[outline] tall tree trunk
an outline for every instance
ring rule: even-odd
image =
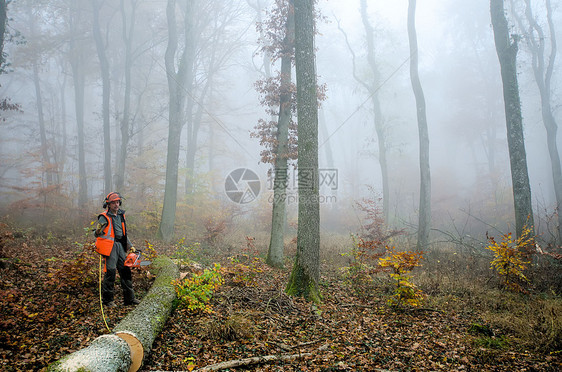
[[[320,302],[319,278],[320,229],[318,163],[318,103],[315,65],[313,0],[294,0],[295,14],[295,49],[297,92],[298,138],[298,170],[299,200],[297,242],[297,254],[287,287],[287,293],[291,295],[302,296],[309,300],[316,302]]]
[[[74,84],[75,106],[77,129],[78,155],[79,181],[78,200],[78,204],[81,209],[85,207],[87,203],[87,181],[85,157],[84,119],[84,102],[85,80],[83,65],[83,60],[80,55],[72,67]]]
[[[198,99],[198,105],[195,115],[194,110],[196,103],[194,95],[196,91],[195,73],[194,69],[196,64],[195,58],[198,41],[193,33],[187,40],[185,48],[189,48],[186,64],[186,88],[190,93],[187,97],[185,113],[186,129],[186,164],[185,195],[191,194],[194,190],[195,164],[195,159],[197,151],[197,143],[198,133],[201,121],[205,96],[207,90],[210,84],[208,79],[202,92]],[[194,23],[195,12],[201,10],[193,8],[191,16],[191,24]]]
[[[6,0],[0,0],[0,72],[2,72],[5,61],[3,49],[4,49],[4,44],[6,28],[7,18],[7,5]]]
[[[57,168],[55,182],[58,184],[62,184],[65,173],[65,166],[67,159],[67,140],[68,136],[67,131],[67,119],[66,106],[67,74],[62,74],[62,81],[60,85],[60,98],[61,96],[60,108],[61,112],[60,116],[61,132],[59,138],[60,143],[54,157],[54,163]],[[65,66],[65,61],[61,58],[60,66]],[[65,67],[60,67],[64,70]]]
[[[277,147],[275,151],[275,169],[273,189],[274,192],[272,204],[272,220],[270,241],[266,263],[271,266],[280,268],[284,268],[284,233],[286,218],[286,195],[289,149],[289,127],[291,120],[291,91],[292,87],[291,80],[292,60],[294,45],[295,19],[293,1],[289,0],[285,30],[284,45],[281,60],[281,71],[280,100],[279,113],[277,125]]]
[[[38,119],[40,137],[40,141],[42,161],[42,171],[45,176],[46,180],[46,185],[49,186],[53,184],[52,169],[51,161],[50,160],[48,144],[46,132],[45,118],[44,118],[42,97],[40,83],[39,73],[37,63],[33,63],[33,77],[35,88]]]
[[[552,18],[552,12],[550,0],[545,0],[549,33],[546,37],[542,28],[533,15],[530,0],[524,0],[526,5],[525,15],[529,26],[526,32],[521,17],[515,13],[521,31],[525,32],[525,39],[530,49],[532,56],[532,66],[535,80],[540,94],[541,102],[541,111],[543,123],[547,134],[547,146],[551,162],[551,166],[556,202],[556,210],[558,217],[558,235],[556,241],[558,245],[562,244],[562,169],[560,160],[560,156],[557,145],[557,132],[558,128],[557,123],[553,114],[551,92],[551,81],[557,52],[556,35]],[[550,40],[550,53],[547,64],[545,60],[545,40]]]
[[[170,241],[173,237],[175,220],[177,197],[178,177],[179,157],[181,133],[184,122],[185,94],[184,90],[187,79],[190,37],[192,30],[190,19],[192,2],[185,2],[184,26],[185,46],[176,71],[175,65],[176,53],[178,46],[178,35],[176,23],[176,0],[168,0],[166,13],[168,22],[168,43],[165,55],[165,62],[169,92],[169,125],[166,174],[164,200],[162,214],[157,236],[164,241]]]
[[[381,174],[383,193],[383,215],[386,222],[388,222],[389,214],[389,197],[390,191],[389,189],[387,151],[387,142],[386,133],[384,129],[384,120],[382,113],[378,92],[380,88],[380,75],[376,61],[375,55],[374,36],[374,32],[368,18],[367,9],[367,4],[366,0],[361,0],[361,17],[365,29],[367,42],[367,57],[369,65],[373,74],[373,78],[371,83],[365,83],[363,79],[358,79],[357,75],[355,78],[362,83],[370,94],[374,112],[374,124],[378,142],[378,157]]]
[[[109,63],[106,55],[105,46],[103,42],[99,20],[99,16],[101,4],[98,0],[92,0],[93,10],[93,33],[100,66],[102,81],[102,113],[103,123],[104,145],[104,186],[105,194],[109,193],[113,190],[112,175],[111,149],[110,128],[110,80]]]
[[[54,181],[53,176],[53,169],[49,153],[49,147],[47,137],[45,120],[43,108],[43,99],[41,89],[41,83],[39,73],[39,68],[38,64],[39,58],[36,57],[32,65],[33,77],[36,99],[37,117],[39,126],[40,142],[40,147],[42,167],[41,171],[45,178],[45,185],[48,186],[52,185]],[[39,36],[36,29],[36,19],[34,19],[33,10],[30,6],[28,10],[28,21],[30,25],[30,35],[34,38]]]
[[[187,170],[186,175],[186,194],[193,193],[194,189],[195,167],[195,160],[197,152],[198,136],[202,121],[204,109],[204,103],[207,96],[207,93],[212,83],[212,76],[209,75],[199,98],[201,101],[194,113],[188,109],[187,113],[191,112],[192,118],[188,123],[188,136],[186,158],[186,166]]]
[[[62,129],[62,134],[61,139],[60,150],[58,153],[58,157],[55,157],[55,163],[58,167],[57,174],[57,183],[62,185],[64,173],[64,169],[66,162],[66,157],[67,153],[66,149],[68,140],[68,134],[66,130],[66,99],[65,95],[66,89],[66,78],[67,74],[63,74],[63,78],[62,82],[60,86],[61,106],[61,113],[60,118]]]
[[[185,194],[188,195],[194,192],[194,177],[195,161],[197,145],[197,140],[196,140],[198,128],[195,128],[199,125],[195,121],[194,114],[193,112],[195,103],[193,97],[189,96],[188,95],[185,113],[186,121],[186,150],[185,165],[186,169],[185,180]],[[187,82],[188,86],[187,89],[194,94],[194,87],[193,74],[191,71],[188,75]]]
[[[121,138],[120,153],[118,160],[115,184],[117,190],[123,190],[125,183],[125,173],[128,145],[130,140],[131,84],[131,77],[133,61],[132,50],[135,27],[136,4],[136,0],[131,0],[131,16],[129,22],[127,19],[127,13],[124,0],[120,0],[120,5],[122,17],[122,34],[125,50],[125,61],[124,65],[125,83],[123,109],[123,115],[120,126],[121,132]]]
[[[188,109],[185,111],[189,118],[187,121],[187,140],[186,163],[186,179],[185,183],[186,187],[186,194],[191,194],[194,190],[195,164],[195,160],[197,152],[198,139],[198,135],[201,125],[204,109],[204,103],[209,89],[212,83],[212,78],[209,74],[199,97],[199,103],[196,110],[194,111],[194,100],[188,97]],[[191,86],[191,92],[195,92],[195,86],[193,80],[190,86]],[[193,62],[192,60],[191,68],[193,69]]]
[[[419,138],[420,172],[420,188],[419,219],[417,249],[420,250],[425,249],[429,244],[429,237],[431,221],[431,182],[429,156],[429,139],[426,114],[426,105],[423,90],[420,82],[418,70],[418,53],[417,36],[415,26],[415,20],[416,0],[409,0],[408,15],[408,29],[410,52],[410,74],[413,91],[415,96]]]
[[[525,148],[519,91],[518,87],[516,58],[518,50],[517,39],[510,38],[507,20],[504,13],[504,0],[490,0],[490,8],[496,49],[501,69],[506,120],[508,145],[510,158],[514,202],[516,233],[519,238],[525,226],[534,231],[531,192],[529,181]]]
[[[78,4],[70,9],[70,32],[71,36],[70,47],[70,61],[74,86],[75,111],[76,115],[77,130],[78,152],[79,183],[78,196],[78,204],[80,209],[84,210],[87,203],[87,181],[85,159],[84,119],[84,97],[85,85],[84,62],[84,53],[76,37],[79,33],[79,26],[82,19],[79,6]]]
[[[142,156],[144,150],[145,136],[145,130],[143,125],[139,125],[134,137],[135,141],[136,153],[137,157]],[[146,195],[147,186],[145,180],[136,185],[137,194],[136,192],[137,198],[145,199]],[[139,104],[141,101],[139,98]]]

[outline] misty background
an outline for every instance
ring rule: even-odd
[[[88,1],[41,1],[19,0],[8,3],[8,31],[12,37],[4,43],[9,68],[0,78],[0,96],[20,105],[21,112],[2,112],[0,147],[0,201],[3,215],[52,219],[98,212],[105,196],[101,73],[93,32],[93,3],[100,4],[100,31],[106,50],[110,75],[110,115],[113,171],[116,167],[121,136],[119,126],[123,116],[125,82],[123,24],[130,25],[134,9],[131,74],[130,131],[124,186],[125,205],[129,215],[147,221],[162,212],[168,136],[168,91],[164,58],[167,40],[166,0]],[[514,230],[513,202],[500,69],[494,43],[488,1],[430,0],[417,4],[416,25],[419,49],[419,73],[425,96],[429,131],[432,192],[432,241],[445,239],[439,232],[484,236],[489,229],[505,232]],[[187,125],[181,135],[178,190],[178,224],[212,214],[208,207],[213,205],[216,213],[231,213],[251,222],[254,229],[266,229],[271,220],[269,165],[261,162],[259,140],[250,136],[259,119],[267,117],[254,84],[268,73],[259,49],[256,22],[264,19],[273,2],[264,0],[194,1],[197,12],[195,89],[189,92],[201,120],[195,148],[188,144]],[[337,175],[337,184],[321,185],[321,230],[323,234],[357,232],[362,222],[355,203],[363,198],[380,199],[382,186],[371,96],[353,76],[354,53],[356,76],[368,80],[373,78],[367,62],[366,39],[358,1],[319,0],[317,4],[323,18],[317,21],[316,48],[318,82],[327,86],[327,99],[321,103],[319,125],[319,167]],[[390,197],[389,225],[416,229],[419,198],[418,134],[415,101],[410,82],[407,25],[407,2],[370,1],[367,10],[374,32],[375,52],[380,75],[377,87],[388,146]],[[518,71],[529,173],[537,234],[545,233],[557,208],[543,122],[540,99],[531,67],[531,57],[522,39],[518,56]],[[80,207],[77,194],[79,189],[77,131],[72,69],[69,60],[74,48],[83,48],[86,57],[84,128],[88,204]],[[225,194],[225,178],[236,168],[252,169],[261,180],[259,197],[246,204],[236,204]],[[48,187],[41,155],[40,121],[44,121],[47,149],[56,167],[57,181]],[[555,120],[562,122],[560,58],[556,59],[551,88]],[[553,14],[557,40],[561,40],[562,10],[554,3]],[[65,210],[45,201],[50,194],[63,195]],[[544,4],[536,1],[534,13],[539,22],[545,23]],[[288,223],[296,223],[296,204],[289,200]],[[71,33],[72,13],[79,7],[82,17]],[[186,162],[187,152],[195,150],[193,175]],[[519,32],[508,10],[512,33]]]

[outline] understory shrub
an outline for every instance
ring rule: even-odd
[[[180,265],[187,265],[192,263],[200,250],[201,250],[201,244],[198,242],[194,242],[190,244],[186,244],[184,236],[174,245],[174,251],[170,258],[179,260]]]
[[[390,248],[387,247],[388,254],[387,257],[379,258],[379,265],[383,268],[387,268],[391,270],[390,276],[395,280],[396,284],[393,296],[388,301],[391,306],[403,307],[406,306],[419,307],[425,296],[420,289],[412,282],[410,273],[415,267],[420,266],[423,258],[423,252],[419,251],[407,251],[397,252],[394,247]]]
[[[342,269],[344,281],[358,296],[363,297],[370,295],[374,288],[373,282],[375,274],[381,270],[376,261],[385,254],[385,249],[381,247],[381,243],[376,241],[366,240],[352,235],[353,243],[351,251],[340,254],[349,258],[349,266],[343,267]]]
[[[192,273],[191,277],[187,277],[182,280],[177,280],[173,282],[177,296],[176,305],[180,308],[185,308],[191,312],[195,313],[201,311],[210,313],[211,309],[209,302],[216,291],[223,283],[222,270],[220,265],[215,263],[213,269],[206,269],[201,273]]]
[[[227,269],[232,278],[233,284],[244,286],[253,286],[257,285],[257,276],[263,272],[262,265],[262,261],[260,257],[242,254],[229,258],[233,266]]]
[[[531,234],[531,228],[524,226],[520,237],[514,240],[511,233],[504,234],[501,242],[498,243],[493,237],[488,237],[489,243],[487,249],[491,250],[494,254],[494,258],[491,262],[491,267],[495,270],[502,280],[502,284],[504,288],[520,292],[524,291],[523,283],[528,282],[528,280],[524,273],[530,263],[529,259],[531,250],[533,246],[534,238]]]

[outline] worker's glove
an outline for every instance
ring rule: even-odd
[[[94,235],[95,237],[99,237],[99,236],[103,235],[103,229],[105,228],[106,224],[102,224],[98,223],[94,231]]]
[[[133,247],[131,247],[130,250],[130,252],[135,253],[136,251],[137,250]]]

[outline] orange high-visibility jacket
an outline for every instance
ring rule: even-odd
[[[107,219],[108,223],[103,230],[101,235],[96,238],[96,242],[95,244],[96,248],[96,252],[104,256],[109,256],[111,253],[115,239],[112,219],[110,215],[109,217],[106,210],[97,217],[104,215],[103,216]],[[122,214],[122,228],[124,236],[126,236],[126,231],[125,216],[126,215]]]

